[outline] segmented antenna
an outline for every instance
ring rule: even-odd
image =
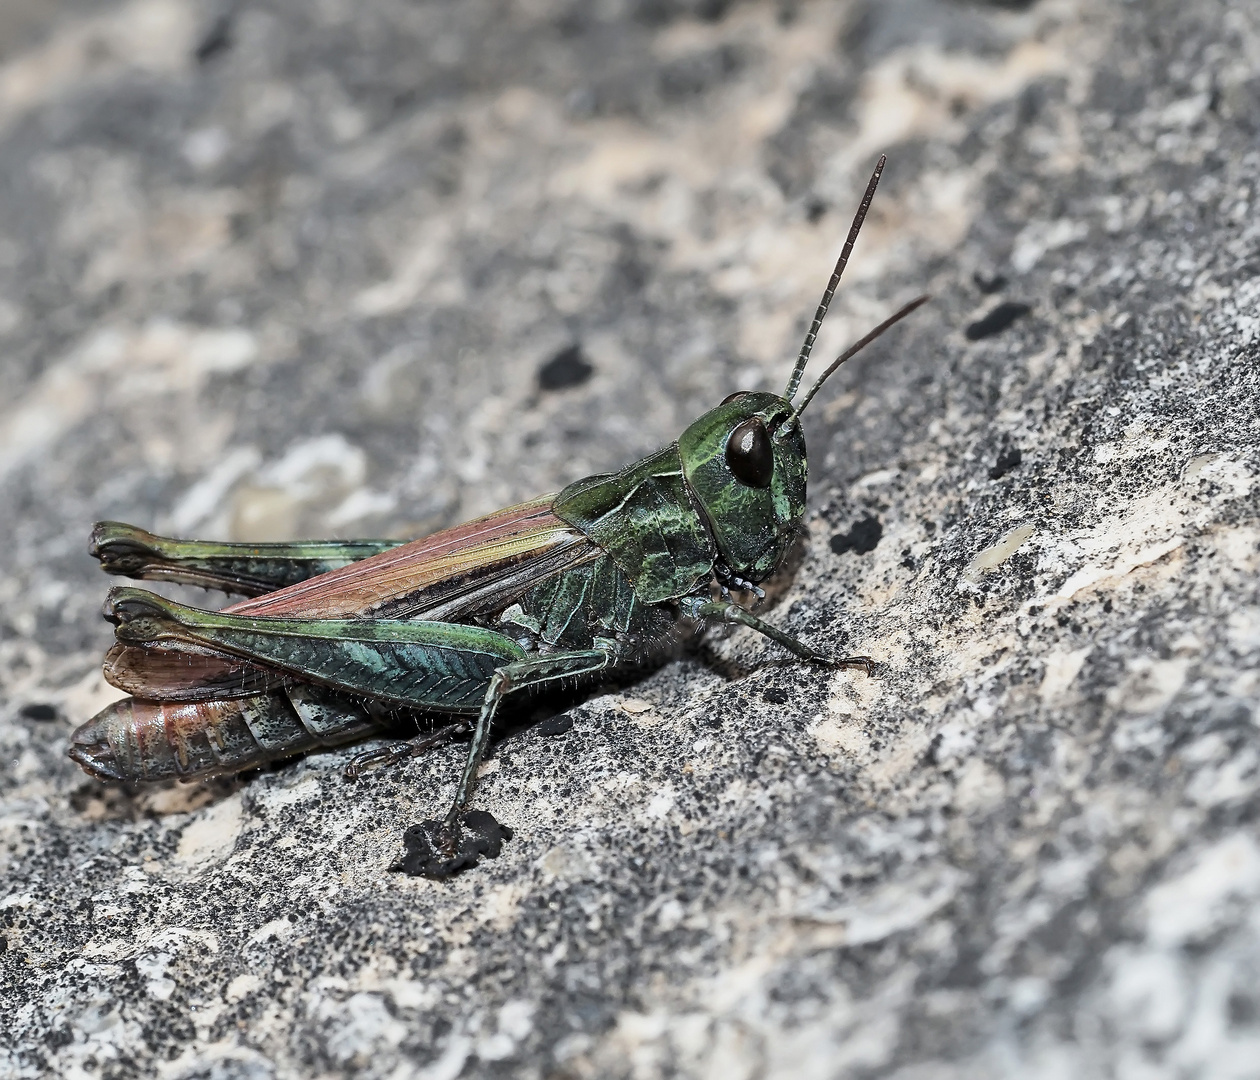
[[[898,322],[931,298],[925,293],[904,306],[892,316],[885,320],[838,356],[809,390],[801,402],[782,424],[779,430],[786,430],[794,424],[824,382],[845,362],[864,348]]]
[[[840,280],[871,203],[886,161],[886,155],[881,154],[866,188],[864,196],[853,221],[848,236],[800,351],[793,371],[783,396],[790,402],[798,389],[815,342],[817,335]]]

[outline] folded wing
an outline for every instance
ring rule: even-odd
[[[561,572],[598,558],[601,552],[583,533],[551,513],[551,497],[545,497],[439,532],[270,593],[231,605],[223,613],[267,619],[416,619],[457,622],[495,614],[518,600],[529,588]],[[107,680],[130,694],[152,700],[199,701],[250,694],[283,678],[277,673],[203,646],[196,651],[171,652],[119,643],[109,651],[104,669]]]

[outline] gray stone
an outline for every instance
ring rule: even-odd
[[[0,1067],[4,1077],[790,1077],[1246,1077],[1260,1056],[1260,852],[1258,394],[1260,11],[1251,3],[875,3],[554,2],[11,0],[0,17]],[[655,672],[560,701],[573,725],[515,723],[498,744],[475,800],[516,832],[498,858],[443,884],[390,873],[405,826],[441,811],[458,771],[460,746],[350,784],[340,774],[351,751],[320,754],[232,782],[131,792],[97,785],[64,757],[70,731],[111,698],[98,669],[111,632],[96,615],[107,584],[83,551],[95,518],[212,538],[423,533],[649,453],[733,388],[780,388],[875,156],[890,166],[820,344],[819,362],[921,290],[935,301],[838,375],[806,416],[813,466],[807,552],[779,589],[768,618],[824,648],[874,655],[879,674],[819,673],[746,632],[718,635]],[[593,371],[543,382],[539,370],[567,350]]]

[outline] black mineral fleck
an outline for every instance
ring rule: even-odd
[[[1003,301],[980,319],[968,325],[965,331],[966,338],[971,341],[977,341],[999,334],[1010,327],[1014,322],[1031,311],[1031,306],[1025,303],[1010,301]]]
[[[470,809],[460,816],[461,825],[453,851],[447,851],[449,841],[444,822],[433,819],[423,821],[408,828],[403,834],[404,854],[390,869],[409,875],[438,879],[446,878],[477,865],[482,857],[497,858],[504,843],[512,838],[513,832],[509,827],[502,825],[488,812]]]
[[[594,367],[585,356],[580,345],[575,343],[559,351],[549,360],[538,368],[538,385],[542,391],[555,391],[577,387],[589,380],[594,371]]]
[[[858,555],[872,552],[878,544],[883,534],[883,526],[879,519],[871,514],[854,523],[847,532],[833,535],[830,540],[830,547],[833,552],[840,554],[851,551]]]
[[[1010,448],[1000,453],[993,467],[989,470],[988,475],[991,480],[996,480],[1000,479],[1019,466],[1022,461],[1022,454],[1019,448]]]

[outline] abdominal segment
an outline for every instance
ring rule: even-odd
[[[73,733],[69,755],[97,779],[133,782],[199,779],[238,772],[310,750],[341,745],[380,733],[383,727],[358,705],[307,685],[297,684],[267,692],[225,700],[193,702],[155,701],[127,698],[111,704]]]

